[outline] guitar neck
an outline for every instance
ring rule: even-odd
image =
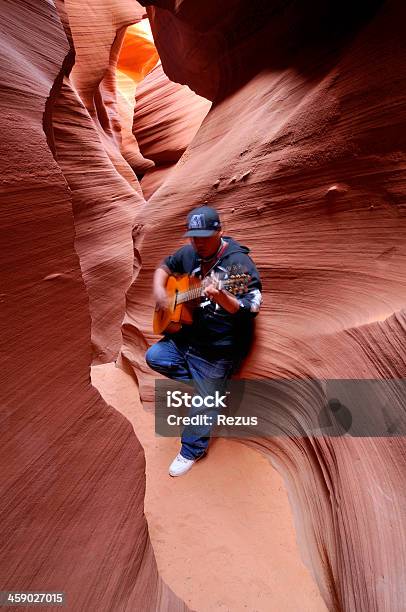
[[[234,288],[238,291],[244,291],[249,279],[248,275],[241,274],[243,275],[238,275],[232,276],[224,280],[217,280],[217,287],[220,291],[222,289],[231,290]],[[204,296],[204,291],[205,287],[201,284],[185,291],[176,292],[176,305],[197,299],[198,298]]]
[[[193,288],[186,291],[179,292],[177,293],[176,302],[178,304],[184,303],[188,301],[191,301],[203,296],[204,294],[204,289],[202,286],[198,286]]]

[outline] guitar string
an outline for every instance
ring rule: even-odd
[[[180,292],[177,295],[176,303],[178,304],[194,299],[203,295],[203,288],[204,287],[200,286],[186,291]],[[244,282],[245,274],[241,277],[237,277],[235,278],[231,277],[223,281],[219,281],[220,283],[224,282],[223,288],[229,285],[233,285],[239,282]]]

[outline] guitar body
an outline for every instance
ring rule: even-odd
[[[214,283],[220,290],[225,289],[235,295],[238,295],[247,291],[247,286],[251,276],[242,272],[241,274],[234,274],[222,281],[214,276],[207,277],[202,281],[196,277],[187,275],[179,276],[169,276],[167,281],[166,288],[169,304],[167,309],[155,309],[153,321],[153,330],[155,334],[174,333],[179,331],[184,324],[189,325],[193,322],[193,309],[200,304],[200,296],[204,295],[204,285],[206,280],[210,283]]]
[[[153,330],[155,334],[174,333],[180,330],[183,324],[191,324],[193,320],[193,307],[191,302],[187,303],[176,304],[176,297],[177,293],[188,291],[194,287],[200,285],[200,280],[195,277],[190,277],[186,275],[178,277],[169,276],[166,285],[166,289],[169,300],[169,306],[167,310],[155,309],[153,321]]]

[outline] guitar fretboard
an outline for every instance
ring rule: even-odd
[[[219,290],[224,289],[230,289],[232,290],[236,288],[240,290],[244,288],[248,284],[249,276],[245,274],[239,275],[234,275],[225,280],[217,280],[217,287]],[[176,305],[189,301],[194,300],[204,295],[204,286],[200,285],[186,291],[178,292],[176,295]]]
[[[184,302],[193,300],[204,295],[204,290],[202,286],[199,286],[192,289],[186,291],[180,292],[177,293],[176,302],[178,304],[184,303]]]

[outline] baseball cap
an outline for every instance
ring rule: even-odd
[[[210,206],[202,206],[194,209],[188,214],[187,221],[187,231],[183,236],[196,237],[208,237],[213,235],[217,231],[221,229],[221,224],[219,216],[216,210]]]

